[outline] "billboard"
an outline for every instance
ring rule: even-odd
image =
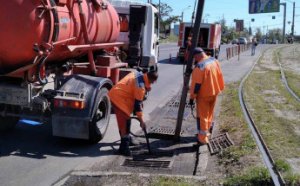
[[[279,12],[280,10],[280,0],[249,0],[249,14],[266,13]]]
[[[242,32],[244,29],[244,20],[234,20],[236,24],[236,31],[238,32]]]

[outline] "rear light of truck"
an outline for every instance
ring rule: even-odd
[[[81,109],[81,110],[85,108],[85,104],[84,101],[72,100],[66,100],[58,99],[54,99],[54,107],[59,108],[68,108],[77,109]]]

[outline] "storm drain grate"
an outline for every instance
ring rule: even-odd
[[[176,100],[176,101],[173,100],[171,101],[167,104],[168,107],[172,107],[179,108],[180,102]],[[190,106],[188,102],[186,102],[185,108],[190,108]]]
[[[216,154],[220,152],[224,149],[229,147],[233,145],[233,143],[229,137],[228,133],[223,133],[225,134],[222,134],[216,137],[210,139],[208,144],[211,155],[212,155]]]
[[[168,110],[164,118],[169,119],[177,119],[178,113],[180,102],[176,101],[170,101],[167,105],[169,109]],[[183,117],[184,120],[187,119],[187,116],[188,118],[191,112],[190,105],[187,103],[186,103],[184,112]]]
[[[169,140],[173,140],[173,137],[175,133],[175,128],[171,127],[151,127],[148,133],[148,137],[150,138],[161,139]],[[182,129],[180,133],[181,136],[186,134],[186,133],[185,129]]]
[[[171,127],[153,127],[151,128],[150,129],[150,133],[154,133],[165,134],[174,135],[175,133],[175,128]],[[180,134],[184,134],[185,132],[185,130],[183,129]]]
[[[122,166],[131,167],[136,167],[153,168],[170,168],[171,166],[171,161],[165,160],[137,160],[129,159],[125,159],[122,165]]]

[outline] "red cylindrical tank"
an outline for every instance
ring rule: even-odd
[[[115,42],[119,34],[120,27],[118,15],[114,8],[105,0],[83,0],[81,4],[83,12],[86,18],[86,24],[89,43],[85,43],[79,13],[79,6],[77,0],[9,0],[1,2],[0,9],[0,74],[5,74],[24,66],[31,64],[38,53],[39,46],[44,44],[65,41],[55,46],[48,59],[49,62],[54,61],[61,61],[65,59],[74,57],[84,54],[81,52],[72,53],[67,50],[66,45],[77,45]]]

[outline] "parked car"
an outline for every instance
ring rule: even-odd
[[[238,44],[239,42],[239,40],[237,39],[233,39],[231,42],[231,44]]]
[[[245,37],[241,37],[238,39],[238,43],[241,44],[247,44],[247,39]]]

